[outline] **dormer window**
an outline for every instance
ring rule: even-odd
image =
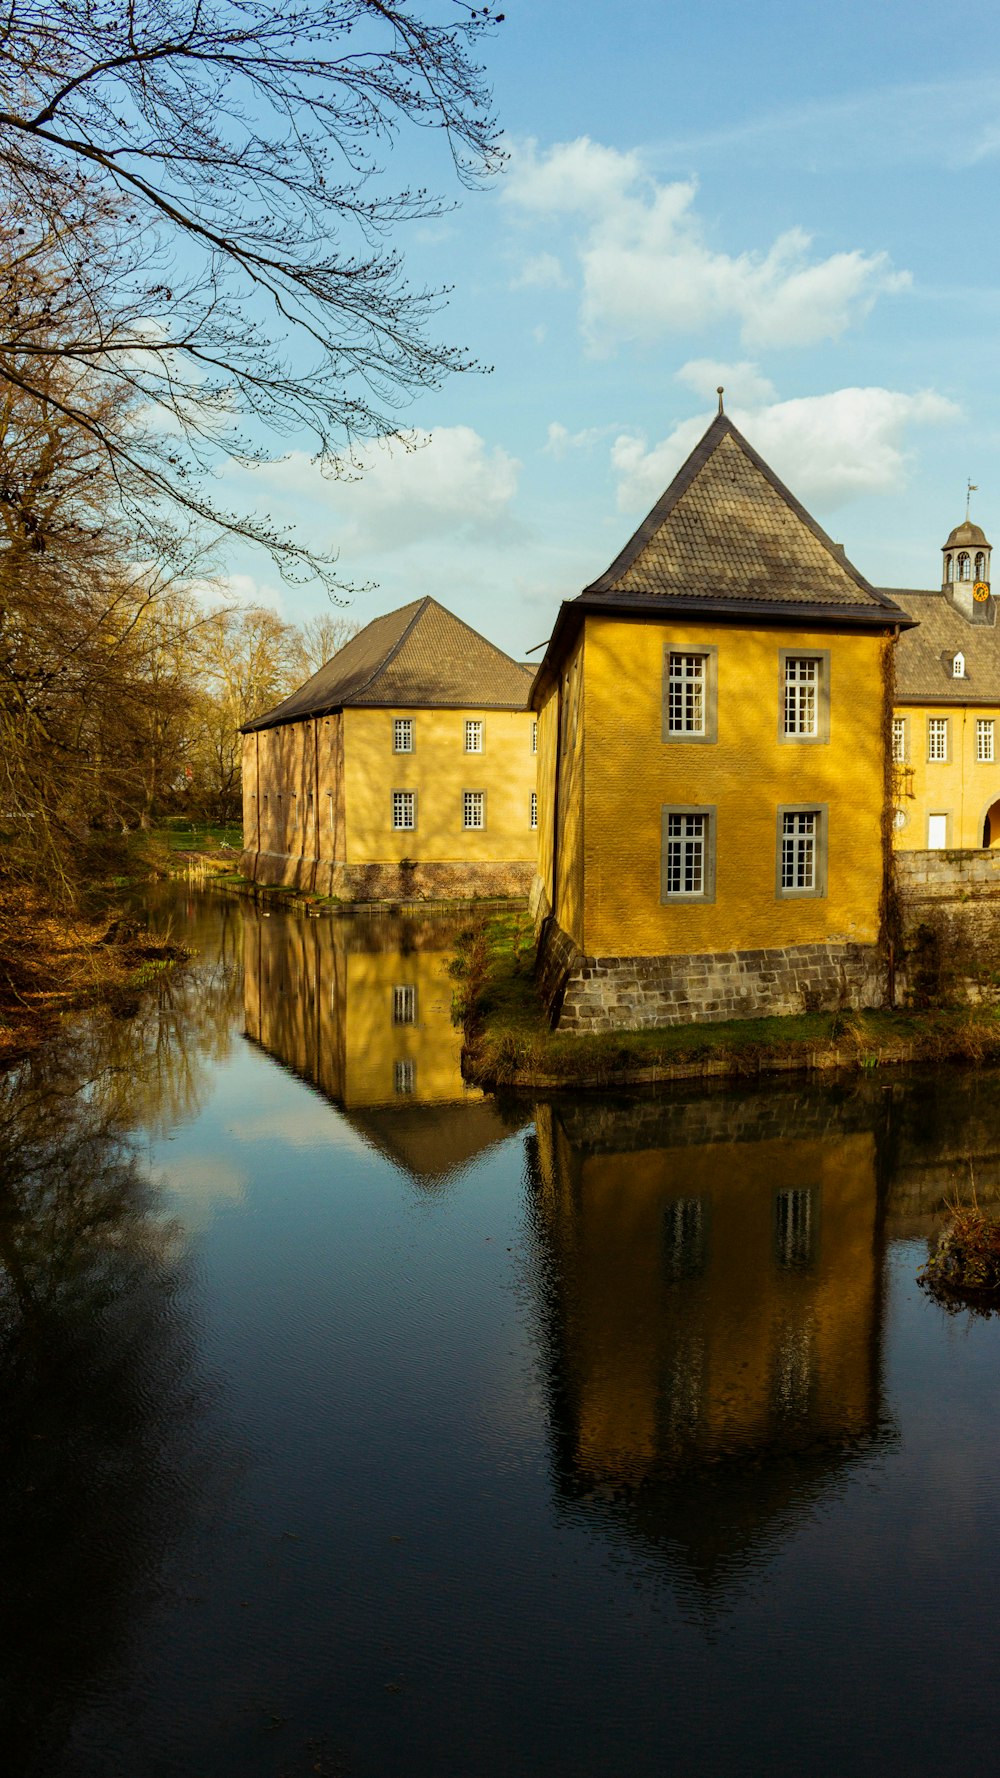
[[[963,653],[957,652],[953,658],[953,662],[952,669],[953,677],[957,679],[965,677],[965,658]]]
[[[971,578],[971,556],[966,552],[961,552],[958,557],[958,577],[960,581],[969,581]]]

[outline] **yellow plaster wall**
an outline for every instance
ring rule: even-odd
[[[537,869],[549,910],[556,907],[553,875],[556,773],[556,736],[558,720],[558,690],[553,684],[536,714],[538,726],[537,781],[538,806]]]
[[[981,849],[985,817],[992,804],[1000,800],[1000,709],[927,704],[923,705],[898,704],[894,713],[907,719],[906,760],[895,767],[895,806],[906,814],[906,824],[895,832],[895,845],[901,850],[922,850],[928,847],[928,816],[933,813],[948,815],[947,847]],[[945,716],[949,721],[949,759],[943,762],[927,760],[928,718]],[[976,762],[976,719],[993,719],[995,760],[992,764]],[[991,846],[1000,845],[1000,819],[992,822]]]
[[[538,1129],[543,1221],[563,1289],[559,1327],[565,1398],[573,1402],[575,1461],[587,1475],[635,1485],[661,1461],[734,1447],[767,1449],[782,1429],[782,1374],[789,1361],[808,1386],[807,1420],[791,1430],[855,1435],[871,1423],[873,1411],[873,1346],[878,1336],[879,1264],[875,1239],[877,1201],[874,1140],[869,1132],[844,1134],[835,1142],[818,1138],[651,1149],[619,1154],[575,1152],[547,1107],[539,1107]],[[664,1219],[668,1202],[677,1198],[702,1198],[707,1231],[705,1272],[673,1282],[664,1265]],[[775,1253],[775,1193],[812,1186],[818,1220],[814,1263],[800,1272],[781,1267]]]
[[[558,717],[550,742],[558,752],[558,805],[556,821],[556,896],[557,918],[564,931],[583,949],[585,932],[585,831],[586,813],[584,796],[586,747],[585,708],[585,637],[582,633],[579,641],[564,666],[558,700]]]
[[[653,955],[782,947],[808,943],[876,940],[882,871],[880,824],[883,790],[881,638],[803,630],[631,621],[593,615],[586,620],[585,689],[587,767],[583,800],[583,852],[586,888],[581,947],[587,955]],[[715,904],[660,904],[661,810],[663,804],[715,805],[717,812]],[[718,647],[718,741],[714,744],[665,743],[661,738],[663,658],[665,647]],[[779,899],[775,894],[777,808],[782,803],[828,804],[828,889],[825,898]],[[831,717],[829,743],[779,742],[779,649],[829,650],[831,661]]]
[[[349,864],[392,863],[408,857],[425,863],[535,861],[537,835],[530,825],[530,795],[536,780],[536,756],[531,752],[531,712],[452,710],[422,708],[391,710],[350,709],[344,712],[347,857]],[[392,829],[392,790],[417,790],[417,829],[413,832]],[[463,829],[462,793],[465,789],[486,791],[486,831]],[[414,724],[414,750],[411,755],[393,753],[393,721],[396,716],[410,717]],[[483,752],[469,755],[463,750],[466,718],[483,722]]]

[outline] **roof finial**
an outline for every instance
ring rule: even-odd
[[[970,503],[971,493],[978,490],[978,485],[971,482],[971,478],[967,482],[966,517],[967,523],[970,515]]]
[[[724,412],[723,405],[724,386],[717,386],[717,393],[719,398],[718,407],[718,412],[720,415]]]

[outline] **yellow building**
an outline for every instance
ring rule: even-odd
[[[536,846],[535,723],[526,706],[532,674],[431,598],[424,598],[370,623],[280,706],[246,726],[243,752],[244,874],[263,883],[284,884],[351,901],[526,894],[533,876]]]
[[[900,850],[977,849],[1000,846],[1000,634],[996,622],[996,601],[990,591],[991,546],[981,528],[967,520],[953,530],[943,547],[942,588],[932,591],[885,589],[919,626],[902,635],[897,653],[893,753],[896,764],[895,841]]]
[[[887,857],[888,651],[911,618],[861,576],[721,412],[665,494],[606,573],[562,608],[531,695],[539,720],[539,871],[532,902],[541,931],[541,981],[554,1018],[575,1029],[650,1026],[881,1001],[880,907]]]

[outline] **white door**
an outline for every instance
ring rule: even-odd
[[[947,841],[947,816],[943,814],[928,814],[928,849],[945,849]]]

